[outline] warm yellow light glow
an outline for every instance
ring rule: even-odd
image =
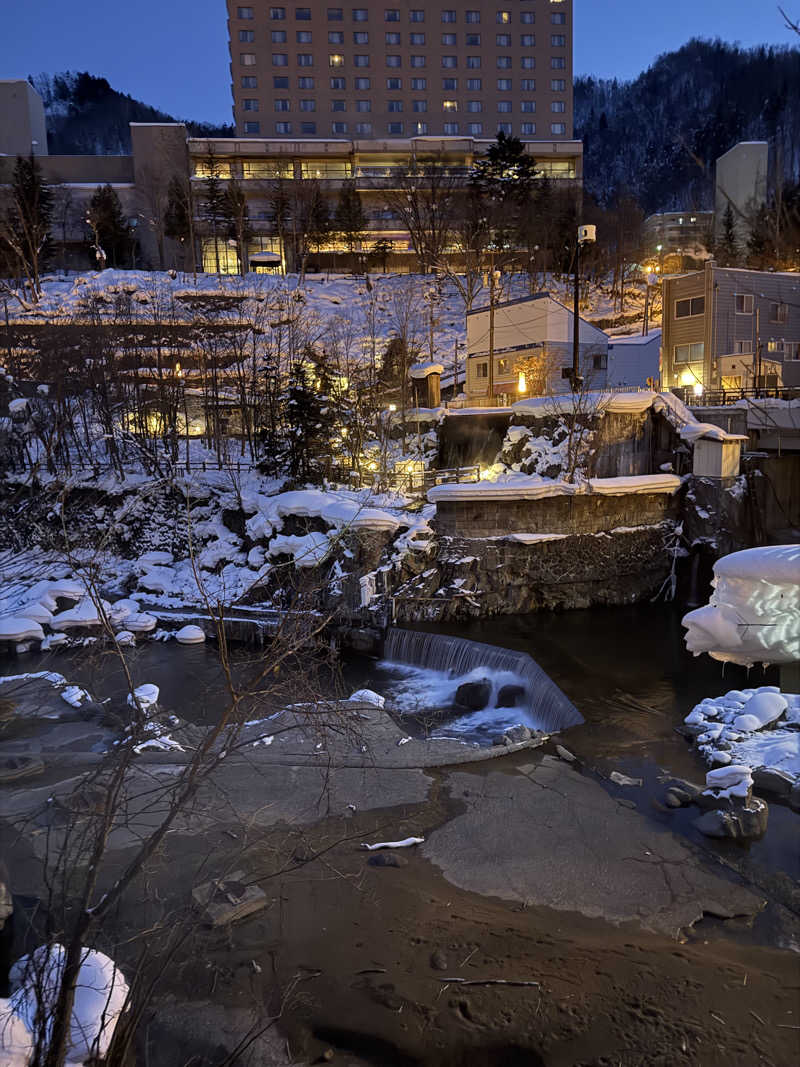
[[[701,383],[696,383],[693,387],[693,392],[695,396],[701,396],[703,392],[703,387]]]
[[[695,374],[690,370],[683,370],[680,375],[679,382],[681,386],[691,386],[697,384],[697,379]]]
[[[518,378],[517,391],[521,394],[525,392],[527,387],[525,374],[523,372],[519,372]]]
[[[393,403],[389,403],[388,410],[393,413],[397,411],[397,405]]]
[[[330,54],[329,57],[329,65],[332,67],[338,67],[344,64],[344,59],[343,55],[339,54]]]

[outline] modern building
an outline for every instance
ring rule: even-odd
[[[548,293],[544,292],[526,298],[496,304],[493,311],[488,307],[475,308],[467,313],[467,351],[465,393],[470,406],[493,406],[529,396],[568,392],[571,388],[570,377],[573,359],[573,313]],[[581,319],[579,326],[579,360],[584,379],[592,388],[605,386],[607,378],[608,338],[604,332]],[[490,369],[490,350],[494,356],[494,366]]]
[[[800,274],[789,272],[764,272],[720,267],[708,260],[704,270],[663,279],[662,388],[683,387],[699,394],[708,389],[747,389],[780,386],[800,386]]]
[[[607,386],[614,388],[638,388],[643,387],[658,388],[660,381],[660,356],[662,333],[661,328],[648,331],[647,335],[637,334],[608,337]]]
[[[715,235],[718,241],[723,233],[726,214],[730,206],[737,240],[744,247],[750,235],[752,219],[759,208],[766,204],[768,185],[769,145],[764,141],[738,143],[716,161],[715,192]]]
[[[714,213],[710,211],[671,211],[655,213],[644,220],[642,237],[647,263],[663,272],[664,268],[674,265],[680,270],[698,260],[704,259],[708,254],[707,250],[714,225]],[[672,257],[677,257],[677,264]]]
[[[379,5],[337,7],[314,2],[307,6],[250,4],[227,0],[234,118],[237,135],[273,138],[345,137],[359,140],[424,136],[459,136],[494,139],[499,129],[524,139],[571,140],[573,108],[572,81],[573,0],[469,0],[468,5],[419,7],[421,0],[386,0]]]
[[[23,79],[13,80],[0,80],[0,155],[15,156],[43,155],[47,153],[47,138],[44,107],[41,97],[29,83]]]

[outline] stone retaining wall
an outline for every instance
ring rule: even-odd
[[[615,495],[581,494],[573,496],[556,496],[530,500],[475,499],[466,501],[442,499],[438,501],[434,527],[440,537],[488,538],[513,533],[542,533],[593,534],[621,527],[636,527],[653,525],[674,516],[678,497],[665,493]]]

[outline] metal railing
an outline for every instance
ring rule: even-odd
[[[772,388],[748,388],[705,390],[701,395],[696,396],[689,390],[685,390],[684,402],[691,407],[722,406],[734,404],[741,400],[756,400],[773,398],[787,400],[800,399],[800,388],[774,387]],[[679,396],[679,389],[671,390]]]

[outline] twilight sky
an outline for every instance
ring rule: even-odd
[[[80,0],[74,5],[59,0],[38,0],[13,6],[13,14],[6,17],[0,41],[0,78],[24,77],[41,72],[84,70],[107,78],[113,87],[179,117],[218,122],[231,120],[225,0],[134,0],[133,4],[102,0]],[[575,73],[632,78],[646,68],[659,53],[677,48],[691,36],[718,37],[747,46],[758,44],[795,44],[799,39],[785,28],[774,0],[671,0],[666,4],[644,3],[640,0],[576,0]],[[784,0],[787,12],[800,17],[800,0]]]

